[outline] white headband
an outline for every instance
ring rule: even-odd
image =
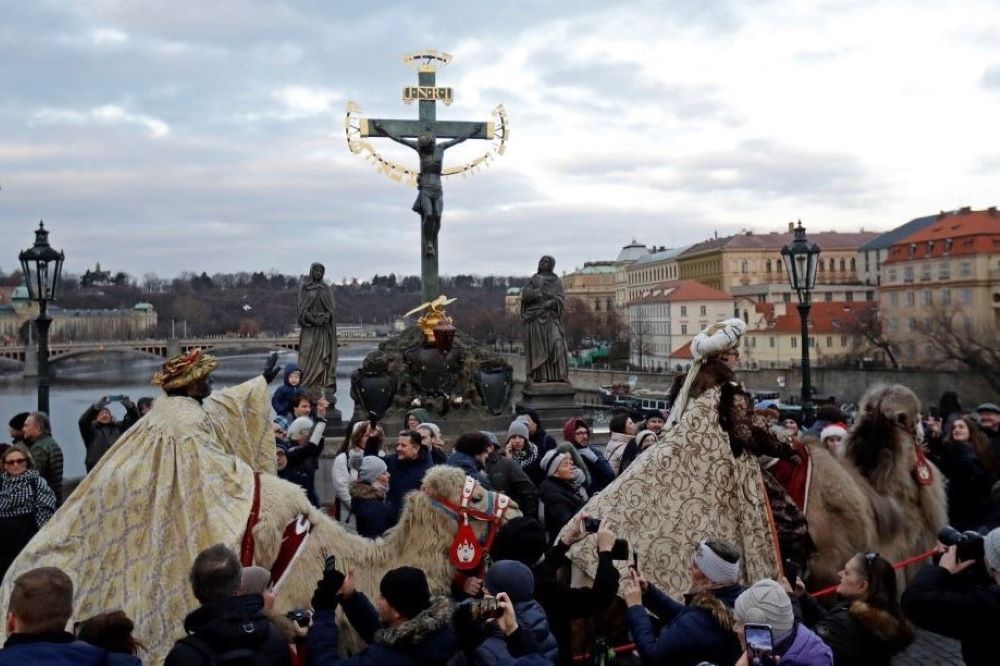
[[[547,477],[552,476],[554,472],[563,461],[565,459],[570,457],[570,454],[566,452],[555,452],[555,453],[545,466],[544,471]]]
[[[739,578],[740,560],[733,563],[728,562],[715,553],[703,540],[697,545],[694,559],[696,565],[712,583],[737,583]]]

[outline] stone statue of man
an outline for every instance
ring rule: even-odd
[[[309,272],[301,286],[298,299],[297,313],[300,329],[298,364],[302,371],[301,385],[313,400],[322,393],[330,400],[336,389],[336,376],[337,348],[334,301],[331,288],[324,281],[325,267],[319,262],[312,264]]]
[[[540,259],[537,271],[521,292],[521,316],[525,330],[526,360],[526,375],[529,382],[568,382],[568,356],[561,316],[564,308],[564,294],[560,279],[554,273],[555,259],[546,255]]]

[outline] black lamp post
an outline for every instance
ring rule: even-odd
[[[796,291],[799,303],[797,307],[800,315],[802,356],[801,364],[802,384],[801,393],[803,424],[811,424],[813,419],[813,406],[811,392],[808,319],[811,307],[811,294],[815,286],[820,249],[818,245],[807,240],[805,230],[800,221],[795,229],[792,243],[783,247],[781,253],[791,287]]]
[[[38,336],[38,363],[39,367],[38,390],[38,411],[49,414],[49,356],[48,333],[51,320],[47,314],[47,304],[55,299],[64,259],[64,252],[53,250],[48,241],[48,232],[41,221],[36,232],[35,242],[32,247],[19,253],[19,258],[29,294],[29,299],[39,303],[39,315],[36,321]]]

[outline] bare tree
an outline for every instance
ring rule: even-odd
[[[860,336],[868,344],[858,351],[862,354],[873,349],[881,350],[888,358],[893,369],[899,369],[899,365],[893,350],[893,343],[886,334],[884,323],[877,308],[873,307],[859,310],[848,325],[848,332],[856,336]]]
[[[629,329],[629,362],[631,362],[633,355],[637,356],[638,363],[636,364],[640,370],[644,368],[645,357],[652,352],[652,346],[649,340],[651,333],[651,324],[647,321],[642,307],[634,309],[631,318]]]
[[[995,323],[976,322],[962,313],[962,309],[938,306],[932,309],[929,316],[917,327],[928,343],[947,361],[953,362],[982,377],[996,390],[1000,392],[1000,331]]]

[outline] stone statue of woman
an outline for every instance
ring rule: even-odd
[[[540,383],[568,381],[568,356],[561,316],[564,308],[564,294],[560,279],[554,273],[555,261],[553,257],[545,255],[540,259],[537,272],[521,291],[521,316],[525,329],[526,361],[526,373],[528,381]]]
[[[337,348],[334,301],[331,288],[324,281],[325,267],[319,262],[312,264],[308,275],[303,281],[299,293],[297,310],[300,329],[298,364],[303,372],[300,384],[305,388],[311,399],[315,399],[323,393],[329,401],[336,389],[336,376]]]

